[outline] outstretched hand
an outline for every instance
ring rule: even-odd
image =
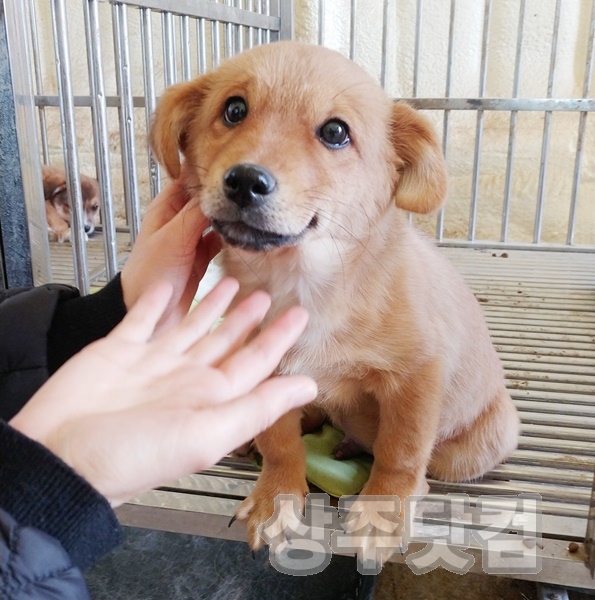
[[[160,282],[139,298],[122,322],[105,338],[90,345],[60,368],[11,421],[12,426],[46,446],[82,476],[115,506],[149,489],[210,466],[226,454],[270,426],[284,413],[313,400],[318,392],[311,378],[299,376],[269,377],[282,357],[302,333],[307,321],[307,311],[298,307],[289,309],[246,344],[248,338],[261,323],[270,305],[270,298],[263,292],[255,292],[237,305],[217,329],[211,330],[237,293],[238,285],[234,279],[224,279],[180,322],[159,335],[154,335],[155,328],[170,304],[173,291],[170,283]]]

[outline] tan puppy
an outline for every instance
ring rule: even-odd
[[[373,471],[361,494],[406,496],[427,491],[426,474],[454,482],[478,477],[507,457],[517,445],[519,418],[504,385],[502,369],[476,299],[453,267],[408,222],[401,209],[425,214],[440,207],[446,195],[446,169],[440,146],[428,121],[404,103],[394,103],[370,77],[351,61],[328,49],[288,42],[259,47],[224,63],[220,68],[196,80],[169,88],[157,107],[152,133],[152,147],[173,178],[181,175],[179,149],[185,157],[189,185],[201,207],[226,242],[222,257],[223,269],[240,280],[242,297],[260,287],[274,298],[269,320],[292,304],[301,304],[311,312],[308,329],[282,362],[280,372],[310,374],[319,384],[318,404],[347,435],[374,454]],[[280,493],[302,495],[308,491],[298,411],[282,418],[255,440],[265,462],[254,492],[240,506],[236,516],[247,521],[250,543],[255,549],[262,544],[255,530],[272,515],[274,498]],[[279,531],[297,525],[291,511],[278,518]],[[365,501],[360,507],[362,523],[370,518]],[[382,538],[369,543],[383,550]]]
[[[64,169],[52,166],[42,165],[42,171],[47,225],[49,237],[51,241],[65,242],[71,239],[70,225],[71,221],[71,212],[66,183],[66,175]],[[93,234],[99,214],[99,185],[96,179],[80,174],[81,189],[83,198],[84,230],[87,235]]]

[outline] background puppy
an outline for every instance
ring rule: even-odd
[[[71,239],[71,233],[70,229],[71,217],[70,206],[66,183],[66,175],[64,170],[58,167],[42,165],[42,171],[47,225],[49,237],[51,241],[63,242]],[[84,213],[84,230],[87,235],[93,234],[99,215],[99,185],[96,179],[80,174],[80,178]]]
[[[185,155],[188,186],[225,242],[221,266],[241,282],[240,299],[258,287],[267,290],[274,300],[269,319],[296,302],[311,312],[307,330],[279,367],[282,373],[307,373],[316,379],[320,390],[316,403],[353,441],[374,454],[373,470],[361,494],[405,497],[427,492],[426,474],[449,481],[477,478],[508,456],[517,444],[519,419],[504,385],[503,372],[478,304],[458,273],[426,239],[410,226],[402,210],[426,213],[441,207],[446,194],[446,168],[440,146],[428,121],[404,103],[393,103],[371,77],[349,60],[328,49],[288,42],[265,45],[227,61],[220,68],[196,80],[174,86],[163,94],[154,119],[151,144],[172,177],[180,176],[179,149]],[[253,493],[241,504],[236,516],[247,521],[250,544],[256,549],[262,544],[256,529],[272,515],[277,494],[295,494],[302,499],[307,490],[299,411],[284,416],[255,440],[265,463]],[[367,537],[364,555],[374,559],[396,544],[391,532]],[[352,508],[354,530],[378,521],[373,504],[358,500]],[[279,536],[300,526],[290,506],[274,520]]]

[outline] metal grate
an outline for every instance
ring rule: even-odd
[[[98,232],[86,243],[86,265],[90,289],[105,285],[107,281],[107,275],[105,265],[103,232]],[[72,249],[68,243],[50,242],[49,246],[52,281],[75,286],[72,255]],[[119,269],[123,266],[130,252],[130,238],[127,233],[119,232],[116,236],[117,262]]]
[[[595,275],[592,256],[510,251],[470,251],[453,249],[447,252],[461,271],[481,302],[495,344],[505,369],[507,384],[522,419],[522,433],[518,450],[509,461],[487,474],[484,481],[461,486],[473,493],[502,493],[537,492],[543,496],[545,513],[586,518],[595,458],[595,407],[592,402],[595,391]],[[434,482],[433,489],[443,491],[461,488]]]
[[[22,148],[34,148],[39,137],[38,154],[45,163],[64,164],[73,208],[73,247],[74,281],[83,292],[89,292],[90,265],[82,226],[80,172],[95,172],[100,185],[105,269],[109,279],[118,272],[118,246],[116,229],[128,228],[130,243],[135,242],[144,206],[160,189],[163,176],[148,147],[147,140],[151,119],[159,95],[168,85],[195,77],[216,66],[225,58],[254,46],[292,36],[292,5],[280,0],[129,0],[125,2],[93,0],[80,2],[27,0],[6,5],[11,51],[11,71],[20,77],[15,82],[15,97],[26,100],[17,116]],[[29,227],[35,281],[40,284],[51,280],[52,268],[44,224],[40,215]],[[29,214],[43,213],[43,197],[40,189],[41,175],[36,160],[26,160],[22,165]],[[85,45],[74,39],[77,34],[84,36]],[[45,52],[49,41],[53,42],[53,51]],[[87,69],[81,69],[81,59],[86,61]],[[38,135],[31,135],[37,121]]]
[[[593,123],[587,117],[595,108],[591,90],[594,67],[595,1],[579,4],[518,0],[507,4],[490,0],[479,2],[412,0],[401,2],[386,0],[373,5],[350,0],[348,14],[341,13],[342,23],[337,24],[337,5],[327,0],[318,0],[318,43],[340,50],[376,74],[391,96],[405,99],[419,109],[428,112],[442,133],[443,150],[453,169],[462,177],[461,190],[454,190],[445,209],[439,212],[434,223],[416,218],[444,244],[473,247],[559,248],[593,252],[595,230],[588,226],[595,218],[589,207],[593,196],[591,163],[595,146]],[[562,158],[569,171],[562,189],[557,190],[554,176]],[[580,85],[571,86],[561,80],[566,68],[576,71]],[[521,187],[513,186],[520,171],[529,170],[535,178]],[[498,174],[485,163],[490,154],[506,157],[498,161]],[[565,149],[551,147],[553,139],[562,136],[569,141]],[[521,155],[529,142],[537,147],[531,159]],[[571,64],[561,59],[570,46],[574,53]],[[370,21],[382,32],[373,40],[370,35]],[[490,70],[503,55],[508,59],[498,64],[497,78]],[[560,30],[567,36],[566,46],[558,43]],[[497,178],[499,184],[492,189],[486,184]],[[469,15],[473,13],[473,31],[469,31]],[[494,145],[494,130],[503,132]],[[475,126],[461,122],[473,117]],[[498,220],[494,207],[501,207]],[[555,205],[565,209],[552,212]]]
[[[566,543],[585,539],[595,460],[595,298],[593,182],[594,130],[591,84],[594,67],[595,0],[581,2],[580,39],[571,68],[579,71],[580,90],[570,96],[560,93],[561,48],[558,38],[576,7],[571,3],[518,0],[506,3],[421,0],[385,0],[375,3],[349,2],[348,18],[332,18],[338,3],[279,0],[85,0],[81,3],[31,0],[4,3],[21,149],[21,160],[36,283],[52,279],[73,283],[83,290],[115,274],[138,229],[144,203],[160,190],[162,174],[147,148],[146,135],[157,98],[165,86],[215,68],[222,59],[257,44],[293,37],[293,10],[317,22],[317,42],[337,48],[376,73],[387,91],[426,112],[442,133],[442,145],[452,173],[465,181],[433,223],[415,218],[416,223],[431,230],[466,278],[481,303],[523,423],[519,448],[510,460],[476,482],[455,485],[432,481],[432,492],[460,491],[474,495],[537,492],[543,496],[544,571],[535,578],[548,582],[595,589],[583,551],[569,555]],[[225,460],[217,467],[143,496],[118,510],[125,524],[225,538],[244,536],[240,529],[226,527],[236,505],[252,490],[258,471],[244,462]],[[47,245],[37,157],[52,163],[57,147],[64,157],[75,208],[74,245]],[[79,159],[90,153],[103,194],[103,234],[86,244],[78,227]],[[527,93],[525,86],[528,44],[538,44],[546,64],[538,91]],[[490,96],[489,69],[494,55],[513,50],[502,77],[510,87]],[[457,86],[461,44],[469,43],[471,33],[476,45],[463,48],[463,55],[475,68],[477,79],[463,95]],[[494,45],[494,26],[502,10],[512,11],[508,29],[514,33],[508,45]],[[485,188],[487,153],[501,154],[498,192]],[[539,12],[548,13],[548,35],[539,37],[531,23]],[[527,191],[515,192],[515,176],[528,169],[534,175]],[[502,148],[493,145],[490,136],[493,119],[506,131]],[[537,141],[538,150],[522,163],[521,150],[528,136]],[[563,208],[554,237],[549,209],[558,202]],[[473,10],[478,18],[475,31],[464,31],[463,17]],[[80,121],[93,122],[89,140],[76,136]],[[425,73],[442,60],[445,68],[436,81],[429,81]],[[567,141],[561,155],[552,151],[552,141],[561,133]],[[81,79],[73,78],[72,65],[82,60],[87,62]],[[595,515],[593,499],[589,534],[590,564],[595,565],[591,540]],[[113,199],[122,196],[124,222],[120,224]],[[73,30],[85,38],[84,50],[73,42]],[[52,37],[53,49],[42,43],[41,28]],[[556,175],[568,181],[562,192],[555,191]],[[452,226],[457,210],[462,213],[460,229]],[[376,36],[366,39],[362,34],[373,25]],[[528,217],[529,226],[519,230],[517,220]],[[435,40],[442,43],[443,53],[432,51]],[[556,173],[562,155],[567,172]],[[344,30],[346,38],[337,41],[337,30]],[[470,121],[469,136],[460,122]],[[132,32],[140,33],[136,44]]]
[[[461,492],[475,498],[480,495],[510,496],[525,492],[539,493],[542,497],[542,524],[544,540],[544,569],[537,579],[562,584],[595,589],[595,584],[584,565],[585,553],[569,554],[567,548],[569,541],[584,542],[595,463],[595,311],[595,273],[592,255],[527,251],[477,250],[445,247],[445,252],[462,273],[481,303],[495,344],[505,369],[508,388],[521,415],[522,429],[519,447],[507,463],[499,466],[478,481],[458,484],[430,481],[432,493]],[[238,504],[253,488],[259,471],[246,461],[227,459],[213,469],[144,495],[137,501],[122,508],[119,513],[123,522],[131,525],[160,528],[160,522],[166,522],[167,530],[188,531],[234,539],[239,533],[227,529],[227,523]]]

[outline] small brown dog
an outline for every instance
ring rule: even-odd
[[[181,175],[179,151],[185,156],[188,187],[225,242],[221,260],[224,271],[241,281],[240,299],[259,287],[273,296],[269,320],[291,305],[301,304],[311,313],[306,332],[280,364],[280,373],[310,374],[319,385],[318,405],[347,436],[374,454],[373,470],[361,494],[405,497],[427,492],[426,475],[452,481],[475,479],[508,457],[517,444],[519,417],[504,384],[503,372],[478,303],[462,278],[437,249],[409,224],[402,210],[428,214],[442,205],[448,185],[445,162],[433,129],[423,117],[403,102],[394,103],[370,76],[352,62],[332,50],[288,41],[260,47],[231,59],[197,80],[170,87],[162,96],[155,115],[151,138],[154,151],[174,179]],[[255,489],[236,512],[239,519],[247,521],[250,544],[256,549],[263,544],[256,529],[272,515],[275,496],[292,493],[303,499],[306,489],[304,448],[300,436],[300,410],[285,415],[255,440],[265,462]],[[276,520],[279,535],[299,526],[291,509]],[[386,554],[390,539],[369,536],[366,557],[379,550]],[[375,520],[366,501],[352,507],[362,526]]]
[[[58,167],[42,165],[42,171],[47,225],[49,237],[51,241],[65,242],[71,240],[71,212],[66,182],[66,175],[64,170]],[[99,214],[99,185],[96,179],[80,174],[81,189],[83,201],[84,219],[84,229],[87,236],[93,233]]]

